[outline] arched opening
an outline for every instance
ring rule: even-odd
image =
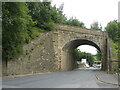
[[[93,41],[82,39],[75,39],[77,40],[73,40],[65,44],[62,49],[61,58],[61,67],[62,71],[72,70],[73,69],[77,68],[77,63],[74,57],[74,51],[78,46],[85,45],[89,45],[94,47],[99,51],[101,52],[101,50],[99,46],[95,43]]]
[[[93,69],[101,69],[102,64],[101,63],[101,52],[93,46],[89,45],[81,45],[77,47],[74,51],[74,60],[78,61],[77,62],[77,68],[82,68],[82,69],[86,68]]]

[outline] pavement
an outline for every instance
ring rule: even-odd
[[[15,78],[3,79],[2,83],[2,87],[5,88],[118,88],[118,82],[117,77],[116,79],[113,75],[109,74],[106,74],[108,73],[98,70],[100,69],[94,68],[86,68],[82,69],[78,69],[71,71],[64,72],[60,72],[44,74],[37,75],[25,76]]]
[[[98,80],[104,83],[110,84],[113,85],[118,86],[118,76],[111,74],[108,73],[104,71],[96,70],[94,72],[97,79]]]

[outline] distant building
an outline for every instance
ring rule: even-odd
[[[90,67],[88,64],[86,59],[82,59],[81,62],[83,65],[84,63],[86,67]]]
[[[82,63],[86,64],[86,59],[82,59],[81,62]]]

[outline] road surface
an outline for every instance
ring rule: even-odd
[[[9,79],[4,79],[2,84],[3,88],[117,88],[117,86],[109,84],[104,83],[96,79],[94,68],[91,68],[87,69],[79,69],[71,71],[63,72],[52,73],[46,74],[36,75],[30,76],[26,76],[17,78]]]

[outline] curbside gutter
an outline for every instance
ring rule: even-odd
[[[114,85],[119,87],[120,85],[117,83],[113,83],[107,82],[103,80],[95,73],[95,75],[96,79],[100,81],[101,82],[108,84]]]
[[[53,73],[51,72],[48,72],[44,73],[34,73],[21,75],[17,75],[5,76],[0,77],[0,78],[4,79],[15,78],[23,77],[28,76],[32,76],[37,75],[46,74]]]

